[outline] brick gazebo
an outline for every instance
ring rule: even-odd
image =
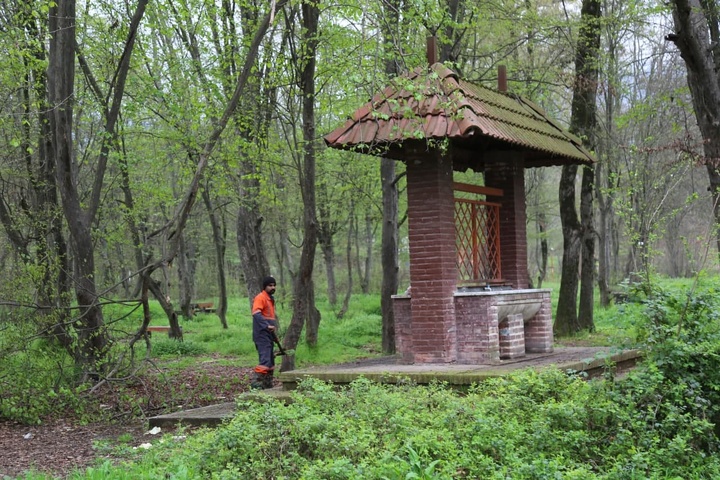
[[[401,76],[354,113],[346,123],[324,137],[328,147],[352,150],[399,160],[406,164],[410,259],[410,292],[393,297],[397,349],[403,363],[448,363],[483,364],[530,354],[553,351],[552,319],[549,289],[528,289],[524,168],[571,164],[592,164],[594,159],[577,138],[563,130],[537,106],[521,97],[506,92],[503,70],[496,90],[466,82],[442,64],[434,62],[434,43],[428,41],[429,68],[420,68]],[[454,183],[453,172],[471,169],[485,180],[475,185]]]

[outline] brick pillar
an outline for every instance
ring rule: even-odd
[[[523,315],[519,313],[509,315],[504,319],[499,322],[499,357],[502,359],[512,359],[521,357],[525,355],[525,347],[524,326]]]
[[[500,203],[500,241],[502,277],[516,289],[527,289],[529,284],[527,258],[526,209],[524,175],[524,161],[522,155],[516,152],[499,152],[491,155],[486,155],[485,180],[485,186],[502,189],[504,194],[502,198],[488,197],[489,201]]]
[[[553,332],[552,309],[551,304],[550,291],[539,291],[542,299],[542,303],[540,309],[525,325],[525,345],[527,353],[548,353],[553,351]]]
[[[396,351],[400,356],[400,363],[406,364],[410,364],[414,363],[412,339],[412,327],[411,304],[410,297],[403,295],[393,295],[393,309],[395,321],[395,335]]]
[[[413,359],[415,363],[437,363],[454,362],[457,358],[454,294],[457,280],[452,159],[430,153],[422,158],[407,160],[407,189],[409,234],[410,272]]]

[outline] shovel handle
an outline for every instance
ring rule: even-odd
[[[286,355],[286,353],[281,344],[276,332],[274,330],[270,333],[272,333],[273,341],[275,342],[278,347],[279,351],[276,355]]]

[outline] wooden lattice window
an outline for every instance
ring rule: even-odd
[[[473,198],[455,198],[455,218],[458,280],[460,285],[486,285],[502,282],[500,240],[500,204],[481,200],[480,196],[502,196],[502,190],[459,183],[455,183],[454,190],[473,194]]]

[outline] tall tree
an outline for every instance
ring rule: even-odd
[[[32,288],[41,314],[36,317],[39,330],[51,330],[69,353],[73,353],[75,345],[68,314],[72,288],[69,282],[69,260],[58,195],[55,163],[48,158],[51,151],[50,119],[52,112],[48,107],[46,62],[47,58],[46,40],[48,33],[47,19],[37,14],[39,6],[33,2],[9,2],[2,7],[3,19],[12,21],[2,26],[8,38],[12,38],[15,54],[6,55],[6,61],[0,68],[3,72],[2,84],[12,89],[2,94],[9,100],[19,94],[18,105],[6,100],[0,111],[3,117],[17,119],[9,123],[10,131],[3,134],[12,139],[2,158],[3,167],[0,177],[0,219],[9,243],[22,265],[29,270],[38,268],[42,273]],[[22,59],[16,64],[12,59]]]
[[[208,214],[212,230],[213,242],[215,246],[218,285],[219,289],[219,304],[216,312],[224,329],[228,329],[227,318],[228,299],[225,265],[226,239],[226,224],[224,218],[223,211],[214,205],[210,196],[208,188],[204,188],[202,194],[203,198]]]
[[[103,113],[105,133],[95,167],[95,173],[90,194],[87,199],[83,198],[78,177],[78,167],[74,150],[73,109],[75,89],[75,57],[77,53],[76,34],[76,8],[74,0],[61,0],[52,6],[49,13],[50,39],[48,65],[48,103],[53,113],[50,119],[51,131],[51,148],[49,157],[55,162],[62,207],[70,234],[74,264],[74,283],[79,312],[78,345],[75,358],[77,363],[81,364],[86,374],[96,375],[107,350],[108,338],[98,298],[92,225],[100,205],[109,153],[116,138],[116,125],[119,116],[138,28],[144,14],[147,0],[139,0],[131,20],[123,51],[115,69]]]
[[[560,212],[564,242],[562,274],[554,331],[559,335],[568,335],[584,329],[593,330],[592,304],[594,284],[594,253],[595,237],[592,214],[592,198],[594,186],[594,167],[584,166],[581,190],[581,219],[576,214],[576,186],[577,165],[563,166],[559,189]],[[575,68],[570,131],[581,137],[590,149],[594,148],[595,129],[597,124],[596,111],[596,101],[599,73],[597,59],[600,43],[600,22],[601,12],[599,0],[583,0],[575,61]],[[579,316],[577,310],[577,291],[580,278],[580,265],[582,265],[582,278]]]
[[[263,92],[263,83],[267,82],[270,69],[257,59],[254,67],[258,73],[248,80],[248,94],[241,99],[241,106],[235,116],[233,127],[237,136],[242,141],[237,144],[238,170],[236,178],[239,202],[236,225],[236,237],[248,299],[252,299],[259,291],[264,277],[271,274],[269,263],[266,253],[265,228],[265,219],[260,208],[263,202],[262,187],[259,174],[266,160],[267,152],[267,139],[275,91],[272,87]],[[224,28],[225,51],[218,49],[226,58],[231,59],[234,51],[241,49],[241,45],[234,45],[233,39],[236,34],[230,3],[225,1],[222,15]],[[252,29],[257,22],[257,7],[248,6],[242,10],[241,25],[245,31]],[[228,69],[232,71],[233,62],[228,59]]]
[[[687,69],[687,82],[690,89],[696,118],[703,140],[703,162],[707,170],[713,202],[713,212],[716,225],[720,223],[720,9],[716,1],[704,0],[674,0],[670,2],[672,8],[675,32],[667,35],[666,39],[673,42],[678,49]],[[720,228],[716,228],[716,245],[720,257]]]
[[[301,6],[301,19],[302,29],[299,62],[299,80],[302,97],[302,144],[303,158],[301,176],[301,186],[303,201],[303,243],[299,266],[294,288],[293,305],[293,314],[284,339],[285,349],[294,349],[299,341],[303,326],[306,326],[306,341],[312,347],[316,346],[320,315],[315,305],[314,295],[313,274],[315,254],[317,243],[317,227],[315,189],[315,75],[318,40],[318,23],[320,10],[316,1],[304,1]],[[283,356],[282,371],[294,369],[294,356]]]

